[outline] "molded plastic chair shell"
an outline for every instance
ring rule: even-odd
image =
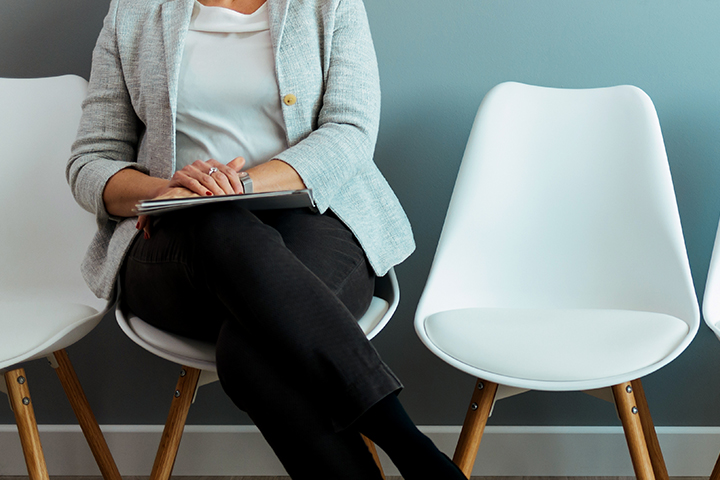
[[[205,371],[216,372],[215,357],[215,345],[210,343],[198,341],[170,333],[152,326],[130,312],[125,312],[119,302],[115,312],[118,323],[127,336],[141,347],[158,356],[172,362]],[[394,269],[391,269],[386,276],[377,278],[375,289],[375,295],[368,310],[358,322],[370,340],[381,331],[390,319],[395,311],[399,302],[399,287]]]
[[[716,236],[708,273],[703,299],[702,311],[706,323],[720,340],[720,224]]]
[[[719,224],[715,240],[704,292],[702,309],[705,321],[720,341],[720,226]],[[710,480],[720,480],[720,455],[710,476]]]
[[[120,475],[70,362],[64,349],[82,338],[95,327],[107,311],[107,304],[93,296],[80,275],[80,265],[86,249],[97,229],[93,215],[82,212],[74,200],[65,179],[65,168],[80,120],[82,102],[86,95],[87,82],[79,76],[67,76],[33,79],[0,79],[0,156],[3,172],[0,178],[0,245],[3,253],[0,257],[0,371],[5,377],[0,386],[0,391],[7,393],[14,412],[30,480],[46,480],[48,476],[25,373],[21,363],[45,357],[49,359],[59,378],[105,480],[120,480]]]
[[[82,101],[86,95],[87,82],[79,76],[68,76],[33,79],[0,79],[0,125],[1,153],[4,173],[0,177],[0,198],[3,208],[0,212],[0,243],[4,253],[0,258],[0,369],[6,369],[18,363],[40,358],[74,343],[88,333],[102,318],[105,303],[92,295],[81,276],[80,264],[88,244],[97,229],[93,216],[82,212],[73,198],[65,179],[65,167],[79,122]]]
[[[468,374],[503,385],[536,390],[589,390],[620,384],[654,372],[677,357],[692,340],[699,326],[699,315],[659,121],[651,100],[641,89],[630,86],[577,90],[538,87],[506,82],[492,89],[483,100],[471,131],[429,277],[415,316],[415,328],[423,343],[440,358]]]

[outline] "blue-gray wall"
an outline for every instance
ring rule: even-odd
[[[393,320],[374,342],[386,361],[407,384],[402,399],[418,424],[461,424],[474,380],[436,360],[418,341],[412,326],[413,313],[429,268],[473,117],[485,92],[506,79],[547,86],[582,87],[633,84],[645,90],[655,102],[664,133],[698,298],[701,298],[720,209],[720,33],[720,2],[711,0],[454,0],[450,2],[365,0],[380,64],[383,93],[383,112],[376,160],[405,206],[416,233],[418,251],[397,269],[402,289],[401,307]],[[74,73],[87,77],[90,69],[90,54],[109,0],[0,0],[0,77],[27,77]],[[126,339],[110,317],[69,351],[99,421],[104,424],[163,424],[178,369],[144,352]],[[720,425],[720,371],[720,343],[703,324],[696,340],[679,359],[644,381],[651,408],[657,425]],[[498,403],[490,423],[500,425],[618,425],[612,406],[582,394],[533,392]],[[52,371],[40,361],[26,366],[40,423],[75,423]],[[223,395],[218,385],[203,387],[188,422],[199,424],[250,423]],[[0,423],[12,423],[12,412],[0,406]]]

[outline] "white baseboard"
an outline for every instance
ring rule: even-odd
[[[477,459],[473,474],[487,476],[633,476],[633,471],[621,427],[487,427]],[[254,426],[187,426],[173,474],[179,476],[194,476],[283,475],[285,471]],[[720,427],[657,427],[658,435],[670,475],[708,477],[720,451]],[[41,438],[50,474],[61,476],[91,476],[100,474],[79,428],[74,425],[40,426]],[[101,428],[123,476],[147,476],[151,469],[162,426],[125,425],[121,426],[108,425]],[[0,476],[27,475],[15,425],[0,425]],[[421,428],[445,452],[451,454],[459,434],[460,426],[427,426]],[[397,470],[381,452],[386,474],[397,475]]]

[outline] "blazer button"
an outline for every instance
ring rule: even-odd
[[[296,96],[292,94],[288,94],[283,97],[283,101],[287,106],[291,106],[295,104],[297,100]]]

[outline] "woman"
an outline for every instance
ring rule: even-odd
[[[376,61],[362,0],[121,0],[113,0],[93,55],[93,68],[79,132],[66,173],[77,202],[96,215],[99,228],[82,267],[86,280],[97,296],[112,298],[119,277],[121,300],[145,321],[178,334],[217,342],[217,366],[222,386],[236,405],[248,412],[293,478],[374,479],[380,476],[359,434],[363,433],[384,448],[406,478],[464,478],[457,468],[416,429],[396,399],[401,384],[379,357],[355,321],[369,305],[375,277],[402,261],[415,249],[409,224],[399,203],[372,161],[379,116],[379,91]],[[148,198],[290,190],[311,187],[320,213],[299,209],[252,213],[230,204],[166,216],[153,225],[147,217],[134,218],[134,204]]]

